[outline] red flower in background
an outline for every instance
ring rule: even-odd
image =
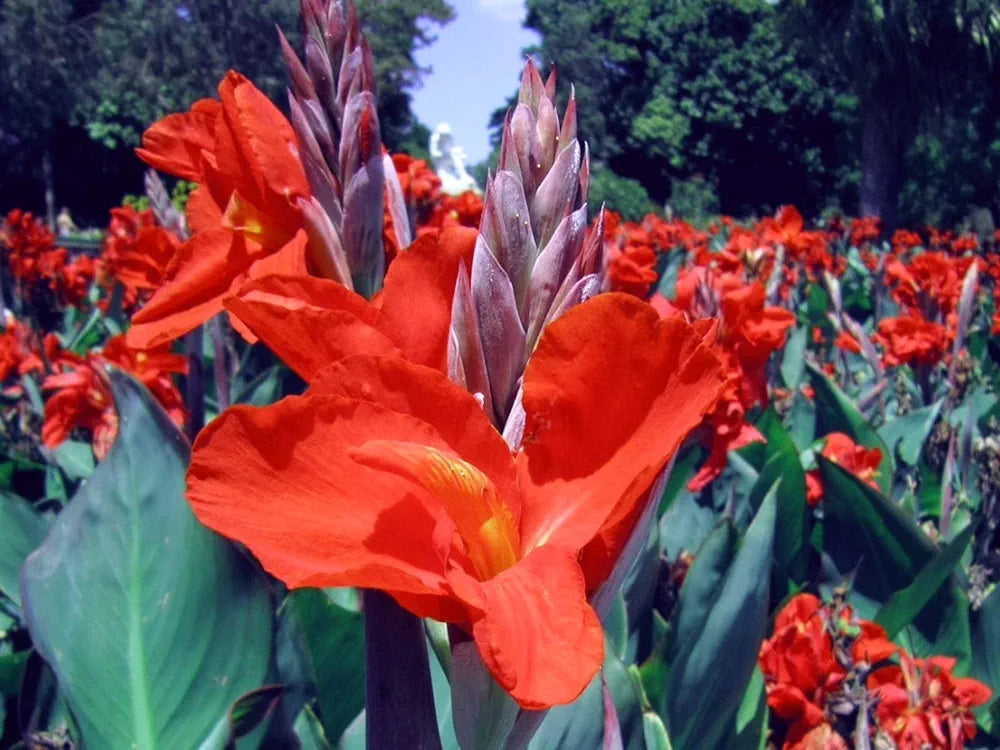
[[[167,344],[148,350],[140,350],[129,347],[124,336],[120,335],[107,341],[100,354],[100,359],[136,377],[163,406],[171,420],[178,426],[182,426],[186,420],[187,416],[181,396],[171,377],[174,374],[186,375],[188,371],[188,361],[186,355],[171,353]]]
[[[847,435],[838,432],[827,434],[821,456],[839,465],[878,491],[879,487],[875,479],[882,460],[881,450],[877,448],[870,449],[858,445]],[[807,472],[807,501],[810,506],[816,506],[822,499],[824,494],[818,470]]]
[[[97,459],[104,459],[116,436],[118,420],[109,386],[103,374],[97,371],[93,363],[86,362],[72,370],[47,376],[43,382],[43,390],[52,392],[46,401],[42,435],[43,444],[49,447],[56,447],[69,437],[75,428],[81,428],[91,432],[93,449]]]
[[[123,307],[129,310],[139,302],[143,302],[165,282],[175,271],[181,242],[177,236],[157,225],[151,210],[138,211],[127,206],[112,209],[110,222],[104,243],[103,258],[103,273],[106,282],[120,282],[125,288]]]
[[[898,255],[918,247],[922,247],[923,242],[919,234],[911,231],[899,229],[895,231],[891,239],[891,243],[894,254]]]
[[[947,353],[950,337],[947,329],[942,325],[928,321],[917,314],[879,320],[877,333],[872,336],[874,342],[882,346],[885,350],[883,358],[886,366],[913,365],[932,366],[942,361]]]
[[[407,154],[392,154],[392,159],[406,202],[418,206],[432,202],[440,196],[441,180],[434,171],[430,168],[425,160],[415,159]]]
[[[622,248],[611,246],[609,256],[608,277],[612,291],[620,291],[641,298],[645,298],[658,277],[656,270],[656,256],[651,246],[630,244]]]
[[[40,290],[48,288],[60,305],[79,305],[85,298],[95,274],[95,263],[89,256],[81,255],[71,260],[66,249],[55,245],[55,237],[45,224],[30,213],[15,209],[8,213],[0,230],[0,241],[6,248],[7,262],[21,294],[26,301],[32,301]]]
[[[794,314],[782,308],[766,306],[764,287],[759,281],[743,288],[729,292],[722,297],[722,328],[721,341],[724,347],[735,355],[743,375],[744,406],[766,402],[766,379],[765,366],[770,355],[784,345],[787,331],[795,322]]]
[[[762,644],[759,656],[759,664],[766,680],[768,705],[777,716],[789,723],[785,746],[787,750],[814,729],[826,723],[826,697],[836,691],[846,676],[846,670],[837,660],[828,628],[827,612],[818,598],[810,594],[800,594],[793,598],[776,617],[773,636]]]
[[[111,364],[139,379],[160,402],[173,422],[179,426],[183,425],[186,415],[181,396],[171,378],[171,374],[187,374],[187,359],[182,355],[170,354],[167,344],[148,351],[136,350],[127,346],[124,335],[109,339],[102,351],[90,354],[86,359],[59,348],[56,336],[47,337],[48,358],[53,370],[42,382],[43,391],[52,393],[46,400],[42,435],[43,445],[56,448],[77,428],[91,432],[93,450],[98,459],[102,459],[110,448],[117,433],[117,416],[109,383],[103,369],[105,365]]]
[[[921,314],[933,320],[939,314],[946,316],[955,310],[961,293],[962,281],[966,268],[962,267],[959,260],[939,252],[924,252],[907,263],[894,259],[886,263],[885,276],[886,285],[891,288],[894,299],[913,313]]]
[[[851,219],[850,226],[850,241],[853,246],[860,247],[864,243],[877,240],[881,235],[881,219],[878,217],[861,217]]]
[[[900,658],[900,664],[883,667],[875,671],[868,679],[868,687],[877,699],[876,717],[882,730],[894,740],[899,750],[963,750],[966,740],[976,735],[976,721],[970,709],[986,703],[992,695],[990,688],[972,678],[959,678],[950,674],[957,660],[949,657],[932,657],[928,659],[915,659],[904,653]]]
[[[900,650],[887,639],[885,631],[877,624],[857,619],[849,606],[824,604],[812,594],[805,593],[794,596],[776,616],[773,636],[763,642],[757,662],[765,678],[768,704],[774,714],[787,723],[783,750],[848,747],[831,726],[832,715],[828,710],[830,703],[838,701],[842,686],[856,665],[874,665],[889,659]]]
[[[723,363],[726,384],[717,406],[707,420],[707,438],[711,443],[709,458],[687,485],[692,492],[700,491],[719,475],[726,466],[728,452],[764,440],[763,436],[744,420],[747,410],[767,400],[765,367],[770,354],[784,345],[787,330],[794,324],[794,316],[782,308],[766,305],[765,290],[759,281],[745,286],[736,274],[715,272],[708,268],[697,266],[680,272],[675,286],[676,296],[673,304],[661,297],[653,298],[652,305],[665,317],[680,314],[703,322],[699,328]],[[708,321],[717,316],[717,325]]]

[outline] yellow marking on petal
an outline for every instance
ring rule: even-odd
[[[447,511],[464,543],[471,562],[482,580],[487,580],[515,564],[518,560],[519,536],[512,513],[497,491],[492,481],[474,465],[429,446],[399,441],[373,440],[352,451],[352,456],[356,461],[372,468],[387,471],[414,481],[428,491]]]
[[[286,243],[289,239],[285,234],[266,213],[240,195],[236,190],[231,195],[221,222],[223,227],[240,233],[264,247],[271,250],[276,250]]]

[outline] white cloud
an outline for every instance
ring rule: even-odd
[[[504,21],[517,22],[521,22],[525,15],[525,7],[524,0],[474,0],[481,9],[491,14]]]

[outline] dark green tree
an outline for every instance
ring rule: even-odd
[[[96,64],[94,74],[84,85],[86,94],[77,117],[93,138],[111,147],[137,145],[145,126],[167,113],[185,109],[196,99],[214,94],[217,84],[227,69],[238,69],[278,102],[283,104],[286,76],[274,29],[278,25],[292,32],[292,42],[298,42],[298,4],[284,0],[265,0],[249,3],[221,0],[103,0],[93,31]]]
[[[0,0],[0,99],[6,104],[0,110],[0,198],[5,205],[38,206],[43,190],[53,217],[56,192],[88,221],[104,221],[108,205],[117,202],[123,192],[141,191],[141,167],[132,152],[146,126],[167,113],[186,109],[195,99],[213,95],[227,68],[242,72],[283,107],[287,77],[275,30],[279,25],[296,47],[301,43],[298,1],[289,0]],[[415,51],[433,40],[432,27],[452,19],[453,9],[445,0],[360,0],[358,9],[375,56],[383,139],[392,149],[407,141],[427,142],[410,110],[410,92],[426,72],[415,63]]]
[[[542,43],[532,51],[544,64],[555,63],[562,79],[574,83],[580,104],[580,129],[595,156],[618,174],[639,180],[657,202],[668,199],[674,182],[699,175],[718,192],[721,210],[733,213],[768,210],[793,198],[807,210],[817,210],[837,192],[847,145],[841,136],[851,103],[837,94],[836,76],[811,63],[808,49],[785,41],[773,5],[765,0],[528,0],[527,26],[541,33]]]
[[[989,97],[1000,81],[990,69],[991,48],[1000,40],[1000,4],[994,0],[784,0],[781,4],[791,36],[802,38],[830,64],[839,70],[858,99],[860,114],[860,154],[862,173],[859,210],[862,215],[881,215],[887,230],[896,225],[899,196],[904,184],[906,153],[917,135],[925,131],[929,115],[944,118],[960,110],[970,91],[978,91],[982,97]]]
[[[90,28],[93,18],[91,4],[66,0],[4,0],[0,5],[0,101],[5,102],[0,109],[0,156],[8,181],[22,183],[37,181],[43,187],[45,208],[50,225],[55,223],[54,148],[57,132],[70,121],[81,98],[80,80],[86,78],[92,50]]]

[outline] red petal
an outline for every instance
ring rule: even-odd
[[[473,618],[473,635],[484,663],[497,680],[523,708],[538,709],[570,702],[579,696],[600,668],[604,655],[603,632],[597,616],[586,600],[583,575],[571,552],[549,545],[536,549],[514,566],[485,582],[477,581],[458,569],[449,572],[449,580],[456,592],[468,605]]]
[[[200,325],[222,310],[222,301],[230,292],[233,283],[239,279],[259,255],[259,247],[224,229],[193,236],[179,250],[178,272],[156,292],[144,308],[134,316],[126,338],[130,347],[144,349],[175,339]]]
[[[524,551],[546,541],[581,550],[603,527],[610,529],[632,513],[643,489],[635,481],[650,482],[715,402],[723,382],[719,362],[703,344],[698,332],[678,318],[661,320],[650,304],[623,294],[602,294],[574,308],[546,329],[525,372],[523,402],[526,414],[522,487],[526,488],[521,530]],[[606,540],[612,546],[624,540]]]
[[[393,343],[374,327],[376,310],[360,296],[331,280],[305,276],[268,276],[245,284],[236,296],[226,299],[226,308],[236,316],[280,358],[307,381],[312,381],[323,368],[351,353],[378,353],[391,354],[398,351]]]
[[[143,135],[143,147],[136,150],[137,156],[154,168],[187,180],[201,182],[203,178],[202,161],[202,150],[212,152],[214,145],[214,131],[216,118],[222,108],[216,100],[204,99],[195,103],[189,112],[169,115],[160,120],[147,129]]]
[[[279,275],[297,277],[308,277],[306,254],[308,239],[304,231],[300,229],[289,243],[285,245],[277,252],[263,257],[252,264],[248,270],[247,275],[251,280],[273,275]],[[229,318],[232,326],[245,340],[252,344],[257,342],[258,338],[243,321],[229,311]]]
[[[517,520],[520,515],[520,496],[514,464],[508,447],[473,396],[435,370],[410,363],[397,357],[352,356],[336,363],[319,374],[313,383],[309,393],[343,396],[375,402],[395,411],[411,415],[434,427],[454,452],[486,474],[497,488],[499,494]]]
[[[304,171],[297,157],[296,139],[290,125],[273,103],[247,79],[231,70],[218,86],[223,115],[217,128],[214,149],[219,174],[226,178],[228,189],[213,190],[213,194],[236,191],[247,202],[268,218],[270,234],[277,236],[283,232],[286,236],[276,244],[286,243],[301,225],[299,210],[294,206],[296,198],[310,194]]]
[[[435,535],[447,518],[406,480],[386,472],[369,469],[350,458],[350,450],[372,439],[411,440],[446,450],[446,444],[429,425],[371,403],[338,397],[289,397],[267,408],[237,407],[229,410],[203,430],[195,443],[188,479],[187,496],[197,517],[207,526],[246,545],[268,571],[291,587],[351,585],[433,597],[444,595],[444,564]]]
[[[382,308],[378,328],[398,345],[406,358],[413,362],[447,371],[447,345],[459,258],[463,247],[452,243],[439,243],[436,237],[425,235],[396,257],[386,274]]]
[[[219,229],[222,225],[222,208],[216,204],[212,195],[204,186],[199,186],[189,196],[186,208],[186,213],[192,234],[204,233]]]

